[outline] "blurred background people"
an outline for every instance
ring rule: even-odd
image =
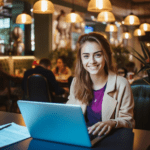
[[[70,71],[69,67],[66,66],[65,60],[66,60],[65,56],[62,56],[58,58],[57,61],[57,66],[56,67],[52,69],[52,71],[54,74],[56,78],[56,80],[60,81],[61,82],[63,80],[68,80],[68,79],[72,74],[71,69]]]
[[[123,67],[119,67],[117,71],[117,74],[126,78],[127,78],[127,73],[128,73],[127,69]]]
[[[49,59],[47,58],[43,58],[39,61],[39,65],[34,68],[27,70],[24,74],[24,76],[22,84],[22,90],[23,88],[25,98],[28,99],[27,94],[27,80],[30,75],[35,74],[40,74],[42,75],[47,79],[49,87],[50,93],[52,97],[52,98],[54,101],[55,102],[56,100],[54,95],[55,94],[56,95],[61,95],[67,93],[68,93],[68,89],[66,88],[62,89],[64,88],[59,87],[59,86],[52,71],[50,69],[51,63]],[[54,91],[54,94],[53,93]]]

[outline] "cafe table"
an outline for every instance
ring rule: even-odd
[[[133,129],[121,128],[113,131],[103,139],[91,148],[82,147],[78,146],[71,145],[59,143],[47,141],[37,140],[39,139],[34,139],[30,138],[14,144],[2,148],[2,150],[47,150],[45,149],[62,150],[133,150],[149,150],[150,148],[150,131],[146,130]],[[7,123],[14,122],[20,125],[26,126],[25,125],[23,118],[21,114],[5,112],[4,111],[0,111],[0,125],[6,124]]]

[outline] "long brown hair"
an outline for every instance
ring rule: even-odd
[[[104,37],[103,35],[97,32],[90,32],[92,33],[81,35],[79,38],[77,44],[77,50],[78,48],[77,54],[75,70],[75,76],[76,78],[74,88],[75,98],[76,98],[84,103],[88,104],[93,97],[93,91],[92,86],[93,84],[89,74],[84,68],[82,63],[81,56],[81,50],[84,43],[88,41],[89,42],[95,42],[99,44],[102,48],[106,64],[105,62],[105,64],[104,69],[106,73],[107,74],[108,74],[108,70],[112,70],[113,66],[112,65],[112,54],[110,46],[108,42]]]

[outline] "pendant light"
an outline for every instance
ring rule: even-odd
[[[112,12],[106,11],[102,11],[104,12],[101,12],[98,14],[97,21],[102,22],[114,22],[115,20],[115,18]]]
[[[130,33],[128,32],[124,32],[123,35],[123,39],[131,39],[132,37]]]
[[[21,13],[23,14],[19,14],[16,19],[16,24],[32,24],[32,17],[29,15],[25,13]]]
[[[89,4],[88,2],[88,6],[87,10],[91,12],[99,12],[107,10],[105,11],[111,11],[112,9],[112,8],[111,4],[109,0],[90,0]]]
[[[0,0],[0,7],[3,7],[4,5],[4,4],[3,0]]]
[[[131,14],[127,16],[124,20],[124,25],[132,25],[130,26],[135,25],[139,25],[140,23],[140,21],[138,17],[134,15],[133,14],[132,12]]]
[[[33,7],[33,13],[42,14],[49,14],[54,13],[54,6],[52,2],[48,0],[40,0],[36,2]]]
[[[138,30],[137,28],[134,32],[134,36],[144,36],[145,34],[144,30],[138,28]]]
[[[83,20],[80,16],[79,14],[75,13],[74,9],[73,11],[72,9],[71,13],[67,14],[66,17],[66,22],[71,23],[79,23],[83,22]]]
[[[117,32],[118,30],[116,25],[114,24],[107,24],[106,28],[105,29],[106,32]]]
[[[146,23],[142,23],[144,24],[141,24],[139,28],[142,29],[146,32],[150,31],[150,24]]]

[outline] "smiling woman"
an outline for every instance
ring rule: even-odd
[[[75,73],[75,77],[71,85],[70,94],[69,99],[67,103],[70,104],[76,104],[81,106],[84,115],[87,122],[89,133],[96,134],[100,136],[104,134],[108,134],[113,128],[118,128],[122,127],[133,128],[134,124],[133,114],[134,102],[132,93],[131,88],[128,82],[125,78],[116,75],[113,71],[112,54],[109,43],[104,37],[104,36],[97,32],[91,32],[91,33],[80,36],[78,43],[78,49],[77,56]]]

